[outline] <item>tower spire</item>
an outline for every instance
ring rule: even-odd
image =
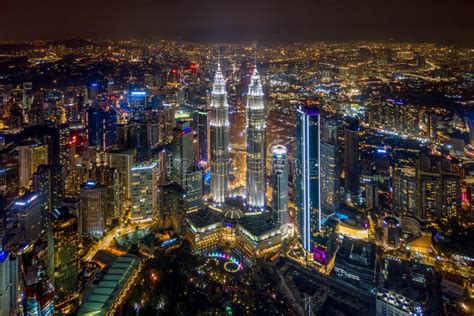
[[[260,77],[256,65],[256,57],[255,59],[255,67],[250,81],[247,99],[247,121],[246,125],[247,145],[247,173],[246,177],[247,199],[247,206],[250,211],[262,211],[265,209],[266,195],[266,182],[265,178],[266,172],[265,168],[266,156],[266,143],[265,132],[266,126],[265,119],[264,96]]]
[[[228,110],[227,95],[225,87],[225,80],[220,67],[220,54],[218,54],[218,64],[214,79],[213,87],[211,95],[211,99],[209,116],[210,120],[210,139],[211,143],[210,150],[211,182],[211,192],[214,202],[219,205],[223,204],[228,195],[229,151],[229,125]]]

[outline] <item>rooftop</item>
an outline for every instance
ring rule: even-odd
[[[216,225],[221,226],[223,221],[222,217],[216,212],[207,207],[205,207],[200,210],[192,213],[188,215],[188,219],[189,224],[198,229],[202,229],[208,227],[212,225]]]
[[[116,260],[105,274],[101,281],[97,285],[93,285],[89,288],[77,315],[106,315],[108,310],[113,303],[139,263],[139,258],[133,255],[127,254],[116,259]]]
[[[264,235],[279,228],[267,217],[264,213],[263,215],[249,216],[242,218],[239,222],[240,226],[246,231],[258,239]]]

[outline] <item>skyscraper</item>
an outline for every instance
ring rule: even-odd
[[[148,130],[148,122],[142,118],[131,121],[127,126],[128,138],[128,148],[134,148],[136,151],[136,162],[143,163],[149,161],[151,157],[150,152],[151,149]]]
[[[208,112],[202,109],[200,109],[193,112],[193,129],[195,134],[197,134],[198,143],[198,147],[197,158],[202,161],[208,161]]]
[[[173,154],[172,161],[173,177],[176,182],[180,182],[183,177],[193,169],[194,164],[193,141],[193,132],[190,126],[189,122],[182,121],[178,121],[174,132],[173,143]]]
[[[120,174],[117,168],[113,168],[106,166],[102,165],[94,168],[95,174],[93,179],[104,185],[107,189],[107,209],[106,213],[107,221],[107,225],[111,225],[113,222],[117,222],[120,218],[122,214],[123,208],[123,186]]]
[[[216,72],[211,96],[210,111],[210,161],[212,178],[211,179],[211,192],[214,202],[218,204],[223,204],[228,194],[229,153],[229,122],[227,96],[224,77],[219,64]]]
[[[60,165],[39,165],[35,173],[33,173],[32,180],[32,185],[33,191],[37,192],[41,195],[42,207],[44,211],[49,214],[55,208],[59,206],[60,202],[63,197],[64,193],[64,182],[62,170],[64,168]]]
[[[345,185],[346,193],[356,197],[359,193],[360,183],[359,148],[359,125],[358,120],[354,119],[350,119],[344,131],[344,165]]]
[[[378,183],[366,183],[365,186],[365,205],[367,210],[373,210],[379,207],[379,188],[377,184]]]
[[[89,100],[94,101],[96,100],[98,93],[98,84],[93,82],[89,88],[88,95]]]
[[[53,210],[50,216],[50,223],[48,231],[48,266],[49,274],[55,286],[56,294],[60,299],[74,293],[78,288],[79,260],[78,254],[79,248],[79,237],[78,220],[76,216],[71,212],[67,206],[63,206]]]
[[[411,168],[402,168],[394,170],[393,175],[392,181],[393,193],[393,204],[394,210],[404,216],[410,215],[415,216],[420,215],[417,211],[417,183],[415,175],[415,170]]]
[[[281,145],[272,147],[272,201],[273,221],[279,226],[285,226],[288,222],[288,180],[289,174],[287,156],[287,148]]]
[[[23,89],[22,104],[23,108],[29,110],[30,108],[33,96],[33,87],[31,82],[24,82],[23,85]]]
[[[17,298],[18,267],[18,260],[5,250],[1,249],[1,244],[0,247],[0,315],[16,315],[15,311],[18,305]]]
[[[297,111],[296,135],[297,149],[295,162],[296,166],[296,199],[298,211],[298,226],[300,239],[305,250],[311,252],[315,235],[321,230],[321,217],[320,194],[321,187],[320,180],[320,115],[318,109],[302,106]]]
[[[138,164],[131,168],[131,219],[137,221],[146,220],[150,220],[156,217],[157,211],[158,178],[158,173],[159,167],[157,162],[150,162],[148,163]]]
[[[340,178],[341,164],[338,144],[337,139],[338,122],[335,119],[327,117],[322,117],[321,128],[321,143],[320,147],[321,151],[321,210],[323,217],[327,217],[335,213],[339,205],[340,199]]]
[[[20,187],[29,188],[31,178],[33,174],[37,169],[39,165],[44,164],[48,164],[48,146],[34,143],[32,144],[26,144],[18,146],[18,151],[20,167],[19,171]]]
[[[16,315],[16,309],[18,304],[17,300],[18,272],[18,262],[17,258],[3,249],[4,225],[4,221],[3,217],[0,217],[0,315]]]
[[[265,160],[266,156],[265,117],[264,96],[260,77],[256,68],[255,68],[251,77],[247,99],[247,121],[246,125],[247,145],[247,172],[246,177],[247,199],[247,206],[249,210],[256,211],[260,211],[264,209],[266,200],[266,183]]]
[[[87,110],[87,116],[88,138],[90,146],[96,146],[103,150],[109,150],[115,146],[117,141],[117,114],[115,110],[109,106],[105,109],[94,106]]]
[[[29,124],[30,126],[37,125],[43,125],[44,123],[46,114],[44,106],[45,102],[45,96],[43,91],[36,91],[34,94],[33,99],[30,110],[29,110],[28,114],[29,120]]]
[[[166,227],[171,226],[176,234],[183,236],[185,232],[186,217],[188,206],[186,200],[186,192],[178,183],[171,183],[159,187],[158,192],[158,203],[159,207],[158,220],[158,224],[162,227]]]
[[[81,185],[80,196],[81,200],[80,207],[80,219],[79,217],[81,234],[88,235],[100,236],[104,233],[106,226],[107,191],[106,187],[93,181],[87,181]]]
[[[131,169],[134,163],[135,150],[130,149],[132,150],[114,151],[108,153],[108,160],[107,162],[109,167],[118,169],[120,181],[123,187],[123,197],[126,205],[130,202],[131,198],[131,191],[130,187],[131,179]]]
[[[448,160],[442,157],[422,154],[418,160],[416,166],[417,192],[418,208],[419,212],[418,216],[431,221],[443,218],[448,219],[454,219],[458,217],[461,204],[460,174],[455,171],[455,166]]]
[[[42,216],[42,206],[40,194],[35,192],[28,192],[13,203],[11,211],[11,217],[16,221],[17,221],[23,232],[23,236],[24,240],[34,241],[38,240],[41,236],[42,230],[44,226],[44,220]]]
[[[172,166],[173,180],[181,186],[186,192],[186,196],[188,211],[198,210],[202,205],[202,172],[197,167],[194,162],[194,158],[195,156],[192,144],[193,144],[193,133],[189,122],[178,122],[175,131],[173,143],[173,155]]]

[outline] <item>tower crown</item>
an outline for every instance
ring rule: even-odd
[[[251,77],[248,94],[250,96],[263,96],[263,90],[262,86],[261,79],[256,66],[255,66]]]
[[[218,63],[217,71],[216,71],[214,79],[212,94],[217,95],[221,95],[226,94],[225,87],[225,81],[221,68],[220,63]]]

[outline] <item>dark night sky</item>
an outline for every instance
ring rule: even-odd
[[[137,0],[131,1],[113,0],[0,0],[0,40],[31,39],[56,39],[76,37],[83,38],[103,38],[124,39],[134,37],[159,37],[211,41],[284,40],[302,40],[306,39],[327,40],[349,40],[366,39],[383,40],[392,39],[404,41],[431,41],[467,44],[474,47],[474,0],[305,0],[242,0],[238,1],[216,0]]]

